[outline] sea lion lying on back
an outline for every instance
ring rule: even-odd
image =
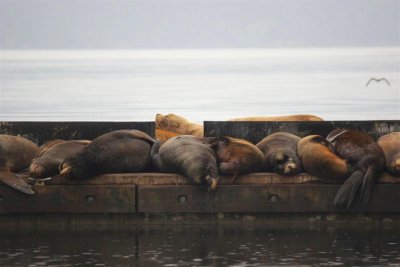
[[[297,150],[304,170],[308,173],[312,175],[316,176],[320,179],[325,182],[342,182],[348,177],[349,173],[349,168],[346,161],[335,154],[333,148],[332,144],[323,137],[319,135],[311,135],[303,138],[298,142]]]
[[[387,173],[388,172],[391,174],[396,176],[400,176],[400,132],[393,132],[382,136],[378,139],[377,144],[379,145],[383,152],[385,159]]]
[[[56,141],[51,141],[42,146],[38,157],[34,158],[32,163],[29,168],[30,173],[30,177],[37,178],[44,178],[53,176],[58,174],[60,165],[67,158],[81,151],[84,147],[91,142],[87,140],[71,140],[69,141],[59,140]]]
[[[266,121],[264,122],[273,121],[323,121],[323,119],[317,116],[313,115],[289,115],[285,116],[264,116],[244,117],[231,119],[228,121]]]
[[[150,150],[155,141],[150,136],[143,132],[136,130],[120,130],[108,133],[96,138],[79,152],[65,160],[60,167],[60,174],[70,179],[86,179],[98,175],[108,173],[125,173],[146,171],[150,168],[151,164]]]
[[[39,148],[36,144],[29,140],[18,136],[4,135],[0,135],[0,180],[4,183],[17,190],[27,194],[34,194],[34,193],[29,184],[26,183],[22,178],[18,176],[14,173],[22,170],[28,167],[32,160],[39,152]]]
[[[295,135],[289,133],[283,132],[279,132],[270,135],[266,137],[256,145],[264,154],[264,162],[263,169],[270,172],[272,171],[282,175],[292,175],[297,174],[301,172],[301,162],[299,157],[297,153],[297,146],[301,138]]]
[[[163,143],[159,141],[154,145],[151,152],[153,163],[159,171],[177,173],[181,174],[199,184],[203,184],[207,185],[209,190],[212,190],[216,189],[219,179],[215,154],[208,144],[202,141],[202,139],[198,137],[186,135],[181,135],[170,139]]]
[[[229,137],[225,136],[225,137],[216,138],[212,137],[205,138],[206,142],[210,143],[216,152],[217,160],[218,164],[218,169],[220,173],[229,174],[233,174],[232,181],[234,181],[238,175],[247,173],[256,172],[261,170],[264,158],[263,152],[254,145],[246,140]]]
[[[155,119],[156,127],[156,139],[164,141],[174,136],[183,135],[192,135],[202,137],[204,133],[203,126],[199,124],[193,123],[182,117],[174,114],[169,114],[167,115],[157,114]]]
[[[353,169],[351,174],[340,189],[335,198],[334,204],[338,206],[342,206],[346,205],[348,209],[352,205],[356,194],[359,190],[361,194],[361,204],[365,206],[368,202],[377,179],[384,169],[384,156],[382,150],[374,140],[368,134],[355,130],[337,129],[328,134],[327,139],[329,141],[333,144],[335,153],[349,163]]]

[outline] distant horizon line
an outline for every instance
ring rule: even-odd
[[[327,49],[334,48],[332,49],[345,48],[347,49],[352,48],[399,48],[400,50],[400,45],[381,45],[379,46],[373,45],[357,46],[352,45],[348,46],[294,46],[272,47],[218,47],[212,48],[208,47],[204,48],[153,48],[155,47],[149,48],[4,48],[0,47],[0,51],[3,50],[17,50],[15,51],[24,50],[32,51],[41,50],[60,50],[64,51],[77,50],[126,50],[132,51],[130,50],[247,50],[245,49],[251,50],[274,49]]]

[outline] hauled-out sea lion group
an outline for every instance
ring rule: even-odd
[[[217,189],[220,174],[230,175],[232,183],[237,176],[248,173],[259,172],[274,172],[286,176],[294,175],[304,171],[328,183],[342,183],[334,201],[334,205],[349,207],[358,199],[363,206],[367,204],[377,180],[381,173],[385,171],[400,178],[400,132],[394,132],[380,137],[377,142],[367,134],[359,131],[347,129],[335,129],[325,137],[318,135],[310,135],[302,138],[286,132],[278,132],[267,136],[257,144],[241,139],[229,137],[204,137],[202,126],[190,122],[182,117],[172,114],[166,116],[156,114],[156,140],[145,133],[137,130],[119,130],[104,134],[91,141],[87,140],[51,140],[39,147],[34,143],[22,137],[6,135],[0,135],[0,180],[19,191],[29,194],[34,193],[28,183],[15,173],[28,170],[31,178],[45,178],[60,174],[68,179],[78,180],[91,178],[101,174],[111,173],[160,172],[179,173],[198,184],[204,185],[210,191]],[[299,115],[286,118],[278,117],[283,121],[294,120],[323,120],[313,115]],[[244,121],[249,120],[253,122],[253,118],[243,118]],[[264,117],[266,121],[275,119]]]

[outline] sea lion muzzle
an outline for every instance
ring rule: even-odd
[[[208,185],[209,183],[208,191],[214,191],[217,187],[219,179],[217,178],[211,178],[210,174],[209,176],[208,174],[205,178],[205,179],[207,183]]]

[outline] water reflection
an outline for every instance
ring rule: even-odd
[[[331,266],[342,265],[377,265],[400,264],[400,229],[369,229],[344,227],[338,228],[264,228],[227,227],[203,226],[201,227],[181,227],[158,229],[147,229],[124,231],[95,231],[85,230],[65,231],[7,232],[1,234],[0,253],[0,266],[227,266],[304,265],[327,265]]]

